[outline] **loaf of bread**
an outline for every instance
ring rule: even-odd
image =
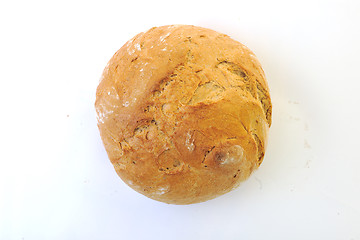
[[[117,173],[126,184],[138,192],[150,198],[167,203],[176,204],[189,204],[201,202],[217,197],[234,189],[254,171],[263,161],[268,132],[271,122],[272,107],[267,83],[261,65],[255,56],[247,47],[225,35],[209,29],[186,25],[172,25],[153,28],[144,33],[140,33],[130,40],[115,53],[104,70],[101,81],[97,89],[95,105],[101,137],[108,155]]]

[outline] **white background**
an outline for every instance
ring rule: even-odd
[[[0,1],[0,99],[1,109],[0,139],[0,239],[196,239],[360,239],[360,106],[360,1],[320,1],[311,0],[295,1],[194,1],[96,1]],[[269,82],[273,104],[273,118],[268,147],[262,166],[236,190],[219,198],[204,203],[185,206],[168,205],[148,199],[127,187],[117,176],[108,159],[99,137],[94,109],[95,91],[103,69],[110,58],[125,42],[136,34],[149,28],[169,24],[193,24],[213,29],[229,35],[252,49],[262,63]]]

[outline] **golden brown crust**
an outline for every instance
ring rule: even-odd
[[[271,104],[268,86],[261,66],[255,56],[247,47],[225,35],[205,28],[183,25],[156,27],[131,39],[112,57],[104,71],[102,79],[97,89],[95,106],[98,114],[98,127],[108,155],[118,174],[128,185],[137,191],[153,199],[174,204],[187,204],[205,201],[230,191],[249,176],[261,163],[264,155],[268,130],[271,124]]]

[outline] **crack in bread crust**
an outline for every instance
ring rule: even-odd
[[[223,71],[227,71],[237,76],[235,79],[239,81],[238,85],[231,85],[234,87],[240,86],[241,90],[248,92],[254,99],[259,100],[265,116],[270,127],[271,124],[271,108],[270,97],[268,92],[255,77],[249,74],[239,65],[232,62],[226,61],[221,61],[215,66]]]
[[[264,156],[264,145],[262,141],[260,139],[256,133],[252,133],[253,138],[256,143],[257,149],[257,166],[260,166],[261,162],[262,163]]]

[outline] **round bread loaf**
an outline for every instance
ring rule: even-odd
[[[140,33],[130,40],[115,53],[104,70],[101,81],[97,89],[95,105],[98,117],[98,125],[102,139],[108,155],[117,173],[125,183],[138,192],[150,198],[167,203],[176,204],[190,204],[206,201],[228,192],[237,187],[241,181],[247,179],[252,172],[259,167],[263,159],[272,112],[269,90],[261,65],[255,56],[247,47],[225,35],[209,29],[185,25],[173,25],[153,28],[144,33]]]

